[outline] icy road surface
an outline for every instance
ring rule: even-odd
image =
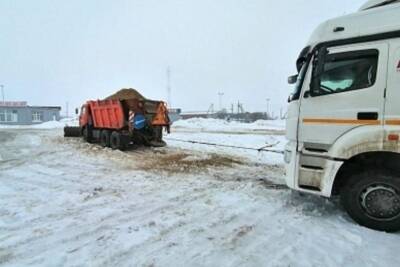
[[[227,149],[207,148],[185,143],[171,142],[169,147],[160,149],[138,149],[125,152],[113,151],[84,143],[79,139],[63,139],[61,129],[0,129],[0,266],[7,266],[372,266],[399,266],[400,234],[390,234],[373,231],[354,224],[336,203],[314,196],[300,196],[281,186],[271,188],[270,183],[282,183],[284,174],[279,155]],[[265,136],[258,134],[197,133],[181,131],[169,136],[175,138],[228,142],[257,147],[269,142],[282,141],[282,136]]]

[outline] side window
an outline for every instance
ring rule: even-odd
[[[0,113],[0,122],[17,122],[18,120],[18,112],[15,110],[1,110]]]
[[[32,122],[42,122],[43,120],[43,112],[35,111],[33,111],[32,114]]]
[[[377,74],[378,58],[379,54],[378,50],[363,50],[361,51],[357,51],[333,54],[328,54],[325,58],[323,65],[322,71],[319,77],[319,86],[313,87],[313,94],[317,96],[344,92],[368,88],[375,84]]]
[[[6,114],[5,110],[0,110],[0,122],[6,122]]]

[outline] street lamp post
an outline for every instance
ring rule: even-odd
[[[222,96],[225,94],[223,92],[219,92],[218,94],[219,96],[219,110],[222,111]]]
[[[266,99],[267,103],[267,119],[269,119],[269,105],[270,99],[268,98]]]

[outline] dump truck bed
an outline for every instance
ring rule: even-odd
[[[95,128],[112,129],[122,129],[125,125],[125,116],[121,101],[117,100],[98,100],[96,101],[89,101],[87,102],[90,107],[92,114],[93,124]]]

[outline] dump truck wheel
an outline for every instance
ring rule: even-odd
[[[115,149],[124,150],[125,148],[125,144],[123,136],[118,132],[114,131],[113,131],[110,137],[110,145],[112,149],[117,150]]]
[[[110,147],[110,132],[107,130],[102,130],[100,136],[100,143],[102,147]]]
[[[88,126],[87,126],[83,128],[82,134],[84,141],[91,143],[92,139],[92,133]]]
[[[365,171],[351,176],[344,186],[341,192],[341,200],[342,204],[352,219],[358,223],[369,228],[381,231],[394,232],[400,230],[400,177],[394,173],[385,169],[379,170],[375,170]]]
[[[154,128],[154,137],[155,141],[161,142],[162,141],[163,133],[163,128],[159,126],[158,126]]]

